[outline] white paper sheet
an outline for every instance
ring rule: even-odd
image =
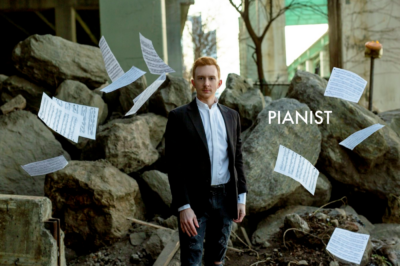
[[[334,67],[331,75],[329,79],[327,87],[325,91],[325,96],[340,98],[349,101],[353,102],[358,103],[367,83],[368,82],[356,74],[349,71]]]
[[[106,70],[110,78],[113,82],[115,81],[124,74],[124,72],[120,65],[113,54],[108,45],[104,37],[105,36],[102,36],[99,43],[99,47],[100,47],[105,64]]]
[[[68,162],[63,155],[49,159],[28,164],[21,166],[30,176],[35,176],[44,175],[50,173],[52,173],[64,168],[68,163]]]
[[[103,92],[107,93],[111,92],[128,85],[135,81],[146,73],[146,72],[143,71],[133,66],[132,67],[132,68],[116,80],[106,87],[100,90]]]
[[[342,259],[353,263],[360,264],[366,247],[369,239],[369,235],[357,233],[342,229],[336,227],[329,241],[326,249],[331,253],[336,256]]]
[[[140,34],[140,41],[143,57],[150,72],[151,73],[160,75],[164,73],[172,73],[176,71],[167,65],[158,55],[153,46],[152,41],[146,38]]]
[[[54,97],[53,96],[53,100],[61,107],[67,110],[71,111],[71,110],[75,113],[82,116],[82,123],[79,131],[79,135],[82,137],[89,138],[95,140],[96,138],[97,122],[99,110],[99,108],[95,107],[87,106],[63,101]]]
[[[79,135],[80,128],[82,124],[83,119],[81,115],[77,114],[77,110],[68,110],[60,106],[47,95],[43,93],[41,104],[39,111],[38,116],[46,125],[58,133],[67,138],[77,143]]]
[[[299,182],[313,195],[314,195],[317,182],[319,174],[319,171],[306,159],[300,155],[285,147],[280,145],[279,149],[278,156],[274,170],[275,171],[290,177]]]
[[[384,127],[385,126],[378,123],[364,129],[356,132],[351,135],[341,142],[339,144],[351,150],[353,150],[356,146],[362,142],[374,133],[380,129]]]
[[[165,80],[167,75],[163,74],[156,80],[140,94],[133,100],[134,105],[133,106],[125,115],[126,116],[131,115],[136,113],[140,108],[150,97],[160,86]]]

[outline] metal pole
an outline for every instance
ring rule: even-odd
[[[369,110],[372,111],[372,105],[373,89],[373,84],[374,68],[374,58],[375,57],[371,56],[370,73],[370,84],[369,89],[370,87],[369,92]]]

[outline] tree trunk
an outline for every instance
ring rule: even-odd
[[[266,93],[268,90],[268,85],[265,79],[264,74],[263,67],[262,48],[262,42],[257,42],[259,43],[254,42],[255,44],[255,50],[257,62],[257,70],[260,87],[260,90],[263,95],[266,95]]]

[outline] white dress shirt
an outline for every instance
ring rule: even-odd
[[[211,185],[217,185],[226,184],[230,179],[229,165],[228,148],[228,141],[225,122],[221,113],[218,107],[218,101],[216,97],[214,103],[210,109],[207,104],[202,102],[196,97],[196,101],[199,111],[204,128],[211,161]],[[246,204],[246,193],[242,193],[238,195],[238,203]],[[190,204],[186,204],[177,210],[181,211],[185,209],[190,208]]]

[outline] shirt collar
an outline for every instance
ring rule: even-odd
[[[196,102],[198,107],[201,108],[210,109],[209,106],[205,103],[201,101],[196,97]],[[218,98],[216,96],[214,99],[214,103],[211,107],[211,109],[217,106],[218,102]]]

